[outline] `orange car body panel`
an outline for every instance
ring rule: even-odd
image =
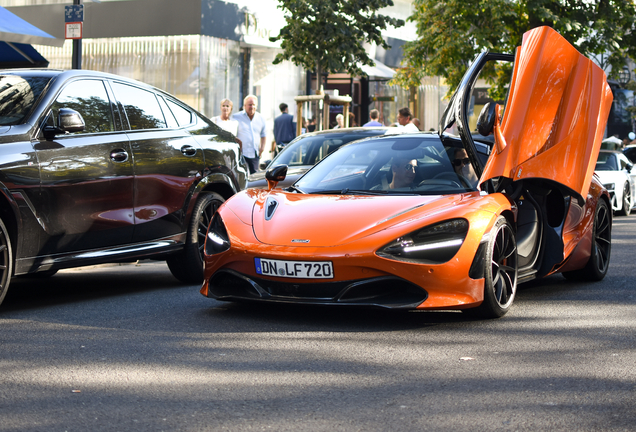
[[[335,277],[329,282],[346,281],[398,274],[402,278],[425,288],[430,296],[417,308],[426,309],[453,308],[478,305],[483,299],[483,279],[473,280],[467,275],[477,247],[503,209],[513,212],[512,203],[502,194],[483,195],[478,192],[438,197],[404,196],[384,197],[382,209],[368,210],[377,217],[368,220],[364,230],[360,229],[354,236],[348,234],[356,229],[346,229],[350,225],[351,205],[364,205],[371,200],[363,196],[303,195],[274,190],[270,192],[252,189],[237,195],[218,209],[230,237],[231,250],[206,259],[206,277],[201,293],[208,296],[208,279],[216,269],[227,268],[252,277],[273,278],[256,274],[253,258],[308,261],[323,260],[333,261]],[[460,216],[468,220],[471,228],[459,252],[448,263],[427,265],[401,262],[380,257],[376,253],[377,249],[403,234],[419,227]],[[277,212],[277,221],[266,221],[260,213],[269,195],[274,195],[278,201],[291,200],[295,205],[282,205]],[[332,233],[347,232],[343,237],[348,240],[333,245],[323,242],[325,237],[333,239]],[[293,220],[283,224],[286,212],[297,220],[310,221],[295,230]],[[266,233],[275,240],[270,243],[263,243],[254,232]],[[310,245],[295,245],[290,242],[294,238],[310,239]],[[254,226],[244,222],[251,213],[250,206],[255,208]],[[307,283],[307,280],[293,279],[289,283]],[[315,203],[321,203],[322,211],[316,211]],[[429,199],[427,206],[422,206],[422,198]],[[277,229],[282,225],[286,226],[289,231]],[[386,216],[384,223],[378,214]]]
[[[577,193],[583,198],[587,196],[613,97],[604,72],[590,60],[581,54],[554,30],[548,27],[541,27],[525,33],[523,43],[517,52],[514,72],[506,110],[500,129],[495,131],[495,150],[488,161],[481,178],[482,182],[498,176],[508,177],[515,181],[523,179],[540,178],[557,181]],[[536,92],[536,88],[548,90]]]

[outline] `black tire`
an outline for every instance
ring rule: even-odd
[[[630,186],[627,182],[624,187],[622,204],[622,208],[617,213],[618,215],[623,216],[629,216],[631,212],[632,199],[631,194],[631,190]]]
[[[569,280],[586,280],[599,281],[603,279],[607,273],[609,265],[611,253],[611,234],[612,222],[610,210],[608,205],[603,199],[599,199],[595,212],[592,236],[593,240],[589,259],[585,266],[581,269],[562,273],[565,278]]]
[[[173,275],[182,282],[192,284],[201,283],[203,280],[203,251],[205,239],[209,225],[215,213],[225,200],[220,194],[209,192],[205,192],[200,194],[195,204],[192,215],[187,234],[186,244],[180,253],[170,256],[167,260],[168,267]]]
[[[472,311],[476,316],[483,318],[499,318],[506,314],[513,303],[517,287],[518,266],[516,241],[513,229],[505,217],[500,216],[491,231],[484,263],[484,299],[481,305]]]
[[[13,269],[12,267],[13,263],[12,250],[9,234],[2,220],[0,218],[0,303],[2,303],[7,292],[10,284]]]

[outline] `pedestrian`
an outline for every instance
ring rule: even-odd
[[[356,121],[355,119],[355,115],[353,112],[349,112],[349,127],[356,127],[358,126]]]
[[[232,119],[236,120],[239,124],[237,137],[241,142],[241,147],[242,153],[247,163],[250,174],[258,171],[258,166],[260,157],[264,150],[266,139],[266,125],[265,120],[261,114],[256,111],[258,102],[257,97],[253,95],[249,95],[244,98],[243,104],[244,110],[233,115]]]
[[[401,132],[419,132],[417,126],[411,123],[412,115],[410,110],[407,106],[398,110],[398,128],[401,129]]]
[[[219,116],[212,117],[212,121],[217,125],[223,129],[237,136],[238,132],[238,121],[234,120],[230,117],[233,107],[232,101],[226,98],[221,101],[221,115]]]
[[[282,102],[279,106],[281,113],[274,121],[274,131],[275,145],[272,149],[272,152],[276,153],[282,149],[286,145],[296,137],[296,124],[293,120],[293,116],[288,113],[288,105]]]
[[[316,118],[314,117],[312,117],[307,125],[307,132],[314,132],[316,128]]]
[[[344,126],[344,118],[343,114],[338,114],[336,115],[336,119],[337,125],[332,129],[337,129],[345,127]]]
[[[371,120],[363,125],[363,127],[383,126],[383,124],[378,121],[379,117],[379,111],[376,109],[372,109],[369,114],[369,116]]]
[[[413,118],[411,121],[411,123],[417,127],[418,131],[421,131],[421,124],[419,119],[417,118]]]

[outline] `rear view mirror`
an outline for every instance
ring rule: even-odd
[[[266,175],[265,176],[267,180],[268,186],[268,190],[272,190],[276,186],[278,182],[283,181],[286,177],[288,166],[286,165],[277,165],[272,168],[266,171]]]

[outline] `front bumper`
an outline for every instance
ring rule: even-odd
[[[406,280],[393,276],[376,277],[360,280],[344,281],[303,283],[285,282],[250,276],[228,269],[220,269],[205,284],[202,290],[203,294],[214,299],[227,301],[246,300],[252,300],[282,303],[295,303],[325,305],[343,305],[368,306],[395,309],[414,309],[428,298],[428,293],[420,287]]]

